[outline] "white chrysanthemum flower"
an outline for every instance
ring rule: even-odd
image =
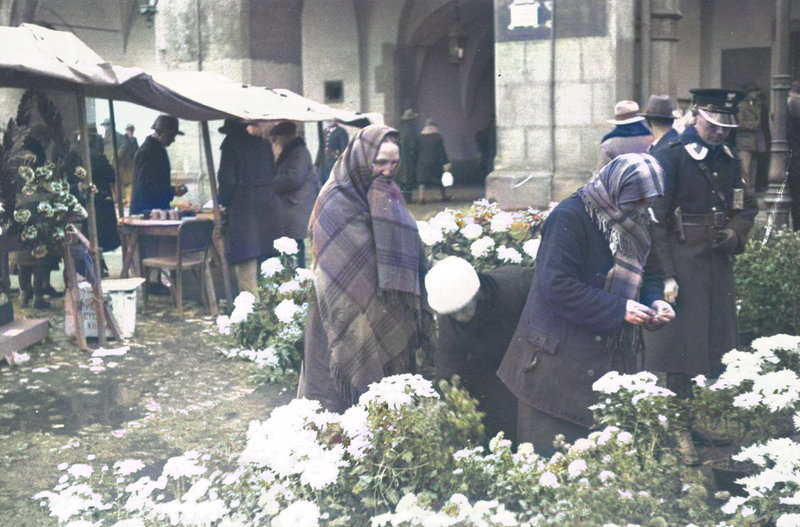
[[[609,480],[613,479],[617,476],[614,472],[606,470],[602,470],[598,475],[598,479],[599,478],[601,482],[605,482]]]
[[[544,471],[541,475],[539,479],[539,484],[545,487],[554,488],[559,488],[560,484],[556,475],[549,471]]]
[[[129,518],[117,522],[110,527],[145,527],[144,519],[140,518]]]
[[[491,218],[490,223],[490,230],[494,233],[498,233],[507,232],[508,230],[514,222],[514,216],[512,213],[504,211],[500,211]]]
[[[182,477],[190,478],[194,476],[198,476],[204,474],[207,470],[207,468],[197,463],[197,458],[200,456],[195,456],[196,451],[188,451],[182,455],[171,458],[166,462],[162,471],[163,475],[176,479]]]
[[[582,474],[587,468],[587,464],[585,460],[581,459],[578,459],[573,461],[568,465],[567,470],[571,478],[576,478]]]
[[[455,215],[452,211],[446,210],[438,213],[428,221],[432,227],[436,228],[445,233],[450,233],[458,231],[459,228],[456,219]]]
[[[426,246],[432,246],[445,240],[441,229],[432,225],[428,222],[422,221],[418,221],[417,224],[420,238]]]
[[[751,348],[760,353],[768,353],[780,349],[797,351],[800,346],[800,336],[795,336],[783,334],[779,334],[771,336],[755,339],[751,344]]]
[[[485,236],[480,238],[473,242],[470,246],[470,252],[474,258],[478,258],[486,256],[491,249],[495,246],[495,242],[491,237]]]
[[[261,264],[260,269],[262,276],[266,278],[270,278],[284,269],[283,265],[278,257],[271,257],[266,260]]]
[[[85,464],[74,464],[68,468],[68,473],[74,477],[78,478],[82,477],[87,478],[91,476],[93,472],[92,466]]]
[[[313,280],[313,273],[310,269],[302,268],[296,268],[296,279],[301,282],[309,280]]]
[[[298,253],[299,247],[296,240],[285,236],[275,240],[273,243],[274,248],[283,254],[292,255]]]
[[[296,314],[301,311],[301,307],[296,304],[293,299],[285,299],[278,304],[274,309],[274,313],[279,320],[284,323],[290,323]]]
[[[536,259],[541,242],[542,239],[536,238],[528,240],[524,243],[522,247],[523,251],[531,257],[531,258]]]
[[[507,247],[504,245],[502,245],[497,248],[497,255],[498,259],[505,262],[509,262],[514,264],[518,264],[522,262],[522,256],[516,249]]]
[[[295,291],[299,291],[301,288],[299,282],[296,280],[291,280],[284,283],[279,286],[278,291],[281,294],[287,294]]]
[[[461,230],[461,234],[467,239],[472,240],[479,238],[483,235],[483,229],[479,224],[471,223],[464,226]]]
[[[145,466],[143,462],[139,460],[135,459],[128,459],[116,462],[113,466],[117,474],[122,476],[126,476],[137,472],[144,468]]]
[[[318,527],[318,523],[320,512],[319,508],[315,503],[304,500],[300,500],[291,504],[282,511],[271,522],[271,527]]]

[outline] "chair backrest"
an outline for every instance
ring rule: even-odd
[[[208,219],[187,219],[182,222],[179,228],[178,239],[178,250],[179,254],[185,254],[199,252],[205,252],[211,243],[214,224],[212,220]]]

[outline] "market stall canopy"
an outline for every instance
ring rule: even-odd
[[[18,27],[0,26],[0,87],[66,91],[70,91],[93,97],[131,102],[188,120],[214,120],[237,116],[212,108],[191,100],[157,83],[143,69],[117,66],[107,62],[73,34],[69,32],[51,30],[32,24],[23,24]]]
[[[154,72],[153,77],[159,84],[187,98],[225,113],[235,115],[246,120],[264,120],[285,119],[307,122],[333,120],[363,126],[370,123],[364,114],[334,108],[307,98],[286,89],[271,89],[238,83],[216,73],[199,71],[172,71],[170,72]]]

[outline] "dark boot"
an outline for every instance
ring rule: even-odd
[[[50,309],[51,305],[44,297],[43,295],[35,295],[33,303],[33,307],[36,309]]]

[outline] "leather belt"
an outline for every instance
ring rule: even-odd
[[[682,219],[683,225],[702,226],[710,226],[720,228],[725,226],[727,219],[727,214],[723,212],[712,212],[714,213],[700,214],[696,214],[682,213]]]

